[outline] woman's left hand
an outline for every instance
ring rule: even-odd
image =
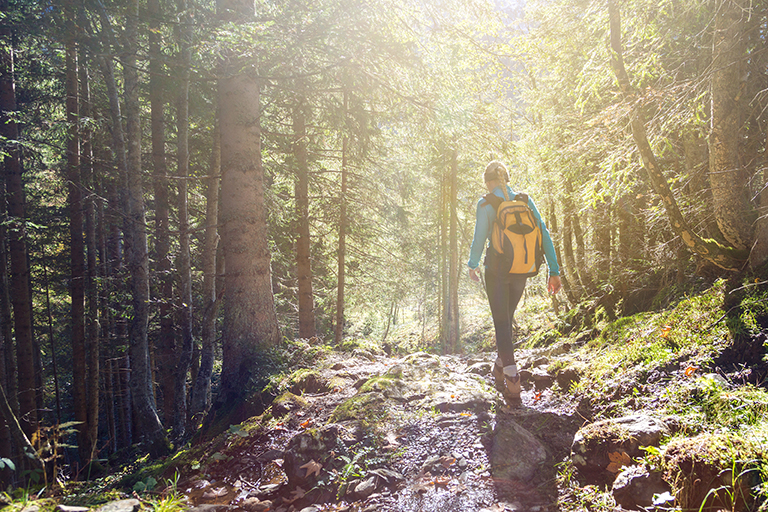
[[[556,294],[562,287],[560,276],[550,276],[548,282],[548,286],[547,288],[550,294]]]

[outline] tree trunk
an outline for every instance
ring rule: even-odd
[[[712,239],[703,239],[691,229],[681,213],[667,181],[648,141],[645,129],[645,123],[643,114],[639,107],[635,107],[630,123],[634,140],[637,146],[650,181],[663,203],[673,230],[690,250],[719,267],[728,270],[739,270],[744,266],[748,257],[747,251],[724,246]],[[623,61],[620,27],[620,14],[615,0],[609,0],[608,4],[612,53],[611,63],[617,78],[621,91],[626,98],[631,99],[636,94],[630,83]],[[640,102],[632,101],[636,105]]]
[[[757,269],[768,261],[768,163],[764,156],[763,168],[762,172],[763,178],[760,182],[763,184],[758,197],[759,206],[758,211],[759,216],[756,222],[755,239],[755,243],[750,253],[750,266]],[[768,156],[768,133],[766,133],[765,146],[765,150],[764,154]]]
[[[260,84],[252,69],[252,64],[233,53],[224,55],[222,78],[219,82],[222,164],[221,195],[221,239],[226,266],[225,286],[226,292],[223,333],[223,359],[221,393],[225,402],[236,400],[250,391],[249,380],[257,373],[262,350],[278,345],[279,335],[272,288],[261,153],[260,126]],[[247,5],[237,0],[219,0],[218,7],[223,18],[237,17],[249,22],[254,16],[253,4]]]
[[[160,42],[160,28],[161,12],[159,0],[149,0],[147,6],[149,17],[149,88],[153,173],[154,208],[155,214],[155,235],[154,239],[156,284],[155,288],[159,326],[156,343],[157,355],[158,381],[163,400],[163,420],[169,424],[174,418],[175,362],[175,346],[173,308],[173,289],[172,266],[170,256],[169,197],[168,171],[167,167],[165,141],[163,78],[165,71],[162,61]]]
[[[458,284],[460,272],[459,268],[457,203],[458,187],[457,179],[458,169],[458,158],[457,151],[454,147],[450,152],[450,168],[448,205],[449,211],[449,255],[448,274],[447,317],[447,343],[448,353],[461,353],[458,294]]]
[[[715,218],[720,231],[728,243],[734,248],[745,251],[752,247],[754,240],[753,222],[754,217],[749,200],[748,174],[740,160],[740,144],[742,133],[744,104],[743,91],[746,59],[748,55],[746,45],[747,39],[744,28],[746,18],[750,15],[750,0],[721,0],[715,19],[715,32],[713,38],[713,54],[711,90],[711,130],[709,140],[710,170],[709,175],[714,204]]]
[[[298,288],[298,316],[299,338],[310,338],[315,336],[315,322],[310,251],[309,198],[308,200],[309,184],[309,174],[307,152],[307,143],[305,102],[302,97],[293,111],[293,126],[294,134],[293,151],[296,167],[295,199],[296,203],[296,219],[298,236],[296,244],[296,261]]]
[[[125,101],[126,109],[126,191],[124,231],[126,240],[125,261],[130,274],[129,283],[132,299],[133,313],[129,328],[129,335],[131,366],[131,391],[135,419],[140,433],[148,443],[150,452],[155,456],[166,453],[169,447],[162,425],[157,414],[153,391],[148,339],[149,295],[148,257],[141,161],[141,136],[138,69],[137,64],[137,48],[139,5],[137,0],[132,0],[129,5],[126,23],[126,40],[128,46],[124,64]]]
[[[75,420],[82,423],[78,426],[77,441],[80,460],[83,465],[90,461],[91,448],[89,444],[88,433],[89,427],[87,409],[86,375],[88,371],[85,332],[85,252],[83,234],[83,206],[81,190],[79,125],[79,96],[77,48],[73,37],[69,37],[66,43],[66,113],[68,129],[66,154],[69,195],[68,201],[70,222],[70,264],[71,332],[73,375],[72,392]],[[73,15],[70,11],[67,18],[72,19]]]
[[[25,200],[19,146],[14,144],[5,149],[4,164],[8,219],[7,223],[8,249],[10,261],[10,291],[16,347],[16,359],[18,375],[18,389],[19,415],[24,432],[29,436],[37,430],[37,423],[34,339],[30,294],[30,276],[27,255],[25,213]],[[0,134],[10,141],[19,141],[18,129],[14,117],[6,115],[16,110],[15,90],[12,47],[8,45],[0,51]],[[9,41],[10,31],[3,26],[1,35],[5,41]]]
[[[85,212],[85,239],[87,250],[87,270],[85,287],[87,312],[86,317],[86,349],[88,358],[86,380],[88,431],[88,441],[91,459],[97,456],[95,450],[97,443],[99,419],[100,377],[100,339],[98,283],[101,277],[99,265],[97,261],[98,249],[96,230],[97,221],[96,217],[97,207],[96,187],[93,166],[92,131],[87,126],[81,126],[80,140],[81,144],[80,154],[81,177],[92,193],[84,200]],[[86,119],[92,116],[90,92],[90,79],[85,52],[82,48],[79,65],[80,103],[80,117]]]
[[[177,355],[177,362],[175,370],[175,406],[173,427],[175,436],[180,437],[184,436],[187,419],[187,377],[192,359],[194,344],[192,328],[192,286],[187,181],[189,174],[189,79],[191,61],[191,3],[186,0],[178,0],[181,21],[179,42],[180,46],[179,75],[181,83],[177,109],[178,145],[177,150],[179,185],[178,190],[179,242],[179,263],[178,268],[180,284],[180,303],[178,308],[181,327],[181,345]]]
[[[345,290],[346,272],[345,262],[346,256],[346,236],[348,220],[347,217],[347,188],[348,170],[347,166],[348,158],[348,137],[345,128],[342,138],[341,180],[340,203],[340,211],[337,261],[338,265],[337,280],[336,319],[334,337],[335,345],[340,346],[342,341],[344,324]],[[343,96],[343,119],[347,119],[348,100],[346,90]]]
[[[214,347],[216,336],[215,328],[219,302],[217,294],[216,283],[217,279],[216,260],[218,241],[218,227],[219,187],[221,162],[220,130],[217,118],[214,126],[213,141],[206,195],[206,224],[204,245],[202,258],[203,276],[203,317],[202,322],[200,367],[193,385],[190,398],[190,415],[195,425],[200,423],[200,419],[208,410],[211,404],[211,381],[215,356]]]

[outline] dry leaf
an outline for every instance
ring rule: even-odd
[[[439,459],[439,460],[442,466],[447,469],[451,466],[456,463],[456,459],[453,457],[448,456],[444,456]]]
[[[435,478],[434,483],[435,487],[447,487],[451,480],[451,478],[447,476],[439,476]]]
[[[542,398],[543,391],[539,391],[534,395],[533,400],[535,402],[540,401]]]
[[[666,325],[662,327],[661,331],[661,335],[663,338],[667,338],[672,328],[670,325]]]
[[[311,459],[309,462],[301,466],[300,465],[300,469],[305,469],[306,471],[305,478],[307,478],[314,473],[315,475],[319,477],[319,473],[323,466],[319,463]]]
[[[623,451],[620,452],[611,452],[607,455],[609,455],[610,462],[606,469],[612,473],[618,473],[622,467],[631,465],[631,459],[627,453]]]
[[[300,486],[297,486],[291,493],[292,498],[288,499],[284,499],[286,503],[291,504],[299,499],[303,498],[306,493]]]
[[[312,425],[313,424],[313,420],[310,418],[300,424],[300,427],[305,429]]]
[[[688,366],[684,372],[684,375],[687,377],[691,377],[698,369],[698,367],[693,366]]]

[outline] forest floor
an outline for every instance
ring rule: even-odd
[[[735,300],[720,282],[677,296],[655,310],[615,319],[593,309],[588,323],[576,317],[590,308],[575,308],[568,317],[555,319],[545,304],[530,301],[518,317],[523,327],[516,355],[524,385],[522,405],[512,408],[504,403],[491,378],[493,332],[487,317],[469,327],[463,355],[439,355],[408,343],[418,338],[417,328],[405,324],[392,334],[386,347],[360,339],[340,351],[316,342],[295,341],[283,353],[286,371],[274,376],[262,395],[274,397],[267,410],[240,423],[221,426],[219,435],[190,443],[173,456],[159,461],[139,460],[89,484],[70,484],[70,490],[47,501],[11,501],[6,512],[31,512],[59,505],[96,507],[108,499],[135,497],[130,506],[142,505],[163,512],[192,508],[197,512],[294,512],[345,511],[350,512],[621,511],[614,483],[629,469],[657,475],[669,491],[634,509],[666,511],[691,509],[745,511],[768,511],[768,390],[766,291],[753,288]],[[659,418],[674,426],[650,446],[628,453],[613,451],[628,440],[605,422],[635,416]],[[575,438],[584,438],[597,424],[596,458],[618,455],[595,480],[573,451]]]

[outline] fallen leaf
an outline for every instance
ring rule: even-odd
[[[453,457],[448,456],[444,456],[439,459],[439,460],[442,466],[447,469],[451,466],[456,463],[456,459]]]
[[[631,459],[627,453],[623,451],[620,452],[611,452],[607,455],[609,455],[610,462],[606,469],[612,473],[618,473],[622,467],[631,465]]]
[[[688,366],[684,372],[684,375],[687,377],[691,377],[698,369],[698,367],[693,366]]]
[[[666,325],[662,327],[661,331],[661,335],[663,338],[667,338],[672,328],[670,325]]]
[[[434,483],[435,487],[447,487],[450,482],[451,478],[447,476],[439,476],[435,478]]]
[[[539,391],[534,395],[533,400],[535,402],[540,401],[542,398],[543,391]]]
[[[310,418],[300,424],[300,427],[305,429],[312,425],[313,421],[311,418]]]
[[[319,473],[323,466],[319,463],[311,459],[309,462],[301,466],[300,465],[300,469],[305,469],[306,471],[305,478],[307,478],[314,473],[315,475],[319,477]]]
[[[471,413],[462,412],[461,411],[460,416],[472,416]]]

